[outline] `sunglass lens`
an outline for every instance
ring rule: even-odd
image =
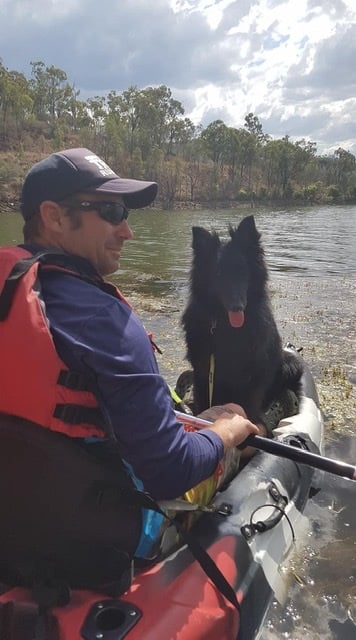
[[[119,224],[128,217],[128,212],[126,208],[123,204],[119,203],[103,203],[97,209],[99,214],[101,218],[114,225],[118,225]]]

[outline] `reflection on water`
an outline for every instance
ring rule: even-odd
[[[237,225],[243,216],[253,213],[262,238],[270,274],[273,307],[283,339],[304,347],[304,354],[317,380],[320,398],[325,417],[328,455],[356,464],[356,417],[354,385],[356,379],[355,344],[356,207],[317,207],[310,209],[283,211],[242,210],[161,212],[157,211],[131,212],[129,220],[135,234],[134,239],[125,246],[119,272],[112,277],[135,307],[163,351],[163,356],[159,356],[159,365],[168,382],[174,384],[178,372],[185,368],[183,340],[179,320],[186,301],[191,255],[191,227],[195,225],[213,229],[226,236],[228,224]],[[284,606],[275,604],[263,632],[262,640],[349,640],[356,637],[356,576],[354,483],[325,474],[319,477],[321,489],[307,508],[311,529],[306,547],[296,560],[295,573],[302,583],[296,581]],[[0,245],[21,242],[22,221],[18,214],[0,214]],[[345,433],[344,440],[340,436],[341,430]]]
[[[307,273],[309,277],[317,277],[321,274],[326,275],[348,275],[356,270],[356,256],[355,252],[356,238],[356,207],[349,207],[345,216],[345,207],[320,207],[306,211],[295,210],[292,215],[279,212],[278,219],[278,232],[274,235],[271,216],[263,216],[263,225],[259,227],[262,232],[266,248],[266,254],[270,256],[268,261],[271,270],[282,271],[296,269],[296,274],[301,271]]]

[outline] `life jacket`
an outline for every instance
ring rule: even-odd
[[[51,430],[75,437],[100,436],[111,435],[111,431],[105,420],[97,402],[95,384],[81,373],[70,371],[58,355],[50,332],[40,289],[39,269],[52,269],[59,270],[89,280],[71,258],[65,254],[44,252],[36,256],[19,247],[10,247],[0,249],[0,350],[1,356],[0,379],[0,412],[24,418]],[[115,287],[104,282],[98,276],[98,283],[110,291],[111,295],[122,296]]]
[[[12,585],[33,586],[39,575],[43,582],[53,578],[75,587],[126,590],[131,578],[131,563],[141,535],[143,514],[143,499],[121,457],[120,444],[111,435],[97,402],[95,388],[90,379],[68,368],[57,354],[41,297],[39,269],[56,269],[91,281],[80,261],[61,253],[44,252],[34,256],[21,247],[0,248],[0,499],[2,507],[2,526],[0,530],[0,581]],[[88,436],[99,436],[93,445]],[[107,287],[98,276],[98,286]],[[113,286],[111,295],[119,295]]]

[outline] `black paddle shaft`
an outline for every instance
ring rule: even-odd
[[[276,440],[269,439],[256,435],[250,435],[244,442],[241,448],[245,448],[245,446],[253,446],[253,447],[271,454],[290,459],[296,462],[305,464],[352,480],[356,480],[356,467],[350,464],[315,454],[299,447],[280,442]]]
[[[296,462],[305,464],[352,480],[356,480],[356,467],[350,464],[332,459],[313,453],[300,447],[301,444],[295,436],[295,446],[271,439],[256,435],[250,435],[239,447],[241,450],[247,446],[251,446],[255,448],[280,457],[290,459]],[[184,424],[190,425],[198,429],[211,426],[212,422],[206,420],[195,416],[176,411],[175,412],[177,419]]]

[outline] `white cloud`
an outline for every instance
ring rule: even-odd
[[[321,150],[341,146],[356,152],[355,106],[356,94],[356,6],[354,0],[156,0],[85,0],[0,0],[0,56],[8,68],[30,73],[30,61],[41,60],[65,70],[70,81],[75,83],[83,98],[112,90],[121,91],[134,84],[140,87],[166,84],[182,103],[189,117],[204,124],[219,117],[231,126],[242,127],[246,113],[252,111],[261,119],[265,132],[278,137],[287,134],[298,139],[304,137],[316,141]]]

